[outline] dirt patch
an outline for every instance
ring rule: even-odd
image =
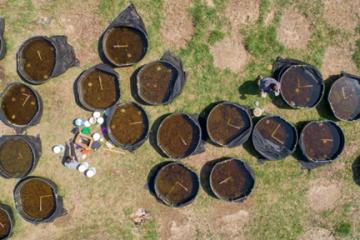
[[[288,48],[297,48],[301,49],[305,49],[311,36],[310,25],[309,21],[301,14],[292,9],[287,9],[283,14],[277,33],[277,38],[279,42],[280,42]]]
[[[232,36],[228,36],[211,46],[210,51],[213,56],[214,60],[214,65],[218,68],[224,70],[229,69],[235,72],[241,72],[250,59],[250,56],[243,45],[241,37],[234,34]]]
[[[164,41],[169,47],[176,48],[184,48],[189,40],[191,39],[194,32],[194,28],[191,16],[188,14],[188,10],[193,0],[184,0],[180,1],[176,0],[168,0],[165,4],[165,11],[164,15],[165,17],[162,22],[160,32],[162,37]]]
[[[94,1],[87,1],[85,8],[83,2],[73,1],[71,8],[63,9],[57,9],[57,14],[59,18],[53,20],[48,28],[53,30],[59,30],[53,33],[55,34],[60,32],[68,37],[70,43],[76,50],[76,55],[81,63],[89,63],[98,61],[97,43],[99,37],[106,28],[102,25],[97,13],[98,9],[98,2]],[[46,35],[48,30],[44,29]],[[50,18],[51,14],[49,14]]]
[[[222,238],[220,239],[233,239],[242,240],[246,239],[245,234],[245,229],[250,220],[250,214],[248,211],[244,210],[237,210],[236,212],[232,213],[226,215],[224,214],[218,218],[216,218],[213,228],[216,229],[216,233]]]
[[[175,240],[192,239],[196,239],[196,234],[197,236],[196,229],[193,223],[189,222],[189,221],[183,224],[179,224],[175,221],[171,221],[170,234],[169,240]]]
[[[341,197],[341,190],[339,184],[332,182],[327,181],[329,180],[323,179],[318,179],[310,184],[310,188],[307,193],[306,197],[310,208],[316,212],[320,212],[332,209],[334,209],[336,206]]]
[[[241,26],[245,25],[254,24],[257,20],[259,16],[260,12],[259,13],[260,5],[260,0],[231,0],[228,5],[225,11],[225,16],[227,16],[228,17],[230,22],[231,30],[238,30]]]
[[[215,5],[214,0],[205,0],[205,2],[206,6],[210,7],[214,7]]]
[[[298,239],[301,240],[335,240],[335,238],[332,233],[328,230],[323,228],[313,228],[309,230]]]
[[[341,0],[343,1],[335,0],[324,0],[324,18],[332,27],[337,28],[342,28],[349,31],[354,31],[354,30],[360,22],[360,15],[359,11],[360,7],[360,1],[356,0]]]
[[[355,74],[357,70],[356,66],[352,59],[352,55],[354,54],[355,48],[355,42],[345,42],[337,46],[331,46],[327,48],[324,54],[322,65],[322,73],[324,78],[326,79],[332,75],[336,75],[343,71]]]

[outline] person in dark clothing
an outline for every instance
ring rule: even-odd
[[[62,162],[64,166],[70,169],[77,169],[79,165],[78,159],[76,155],[75,148],[75,146],[71,139],[67,142],[66,143],[64,155]]]
[[[258,77],[259,81],[259,87],[261,92],[261,96],[264,97],[268,96],[266,95],[269,94],[274,94],[275,96],[279,96],[280,94],[280,82],[273,78],[269,77],[264,77],[260,76]]]

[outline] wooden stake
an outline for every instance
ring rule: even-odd
[[[302,85],[304,86],[300,86],[299,88],[313,88],[313,85]]]
[[[333,142],[333,139],[321,139],[324,144],[325,144],[329,142]]]
[[[281,126],[279,123],[278,125],[271,135],[271,137],[283,145],[284,143],[282,140],[278,139],[275,135],[280,127]]]
[[[27,97],[26,98],[22,105],[23,107],[25,105],[31,96],[31,95],[23,93],[21,94]]]
[[[129,124],[131,125],[135,125],[144,123],[141,121],[137,121],[139,122],[133,122]]]
[[[40,213],[42,210],[42,199],[44,198],[53,197],[53,195],[42,195],[44,196],[40,196]]]
[[[102,90],[103,90],[102,80],[99,74],[98,78],[101,91]]]
[[[231,176],[229,177],[228,177],[219,183],[219,185],[223,184],[233,179]]]
[[[40,60],[43,61],[42,56],[41,58],[41,54],[39,50],[37,50],[37,54]]]
[[[167,194],[166,196],[170,195],[174,190],[176,186],[180,186],[182,188],[187,192],[189,192],[189,189],[184,186],[184,185],[177,181],[176,182],[173,186],[172,186],[170,190]]]
[[[342,89],[342,94],[344,99],[347,99],[345,92],[345,90],[343,86]]]
[[[4,226],[1,222],[0,225],[2,228],[5,228],[5,224]]]
[[[115,48],[128,48],[128,47],[127,43],[126,45],[121,45],[120,44],[112,46]]]
[[[185,140],[180,136],[179,137],[184,145],[186,146],[187,144]]]
[[[234,125],[230,123],[230,120],[228,120],[227,125],[233,128],[237,129],[241,129],[241,127],[239,126]]]

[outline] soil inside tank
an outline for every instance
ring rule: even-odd
[[[21,203],[23,211],[29,216],[34,219],[45,219],[51,216],[55,210],[56,206],[55,197],[54,193],[51,187],[46,183],[40,180],[36,179],[31,179],[24,183],[21,188],[20,193]]]
[[[281,92],[282,96],[291,106],[298,107],[313,107],[318,102],[321,97],[322,93],[322,84],[318,82],[318,80],[309,72],[300,67],[293,67],[284,73],[284,74],[281,78]]]
[[[129,145],[134,144],[140,140],[144,133],[146,125],[144,121],[145,117],[142,111],[134,103],[131,103],[118,106],[113,114],[110,122],[110,126],[111,132],[114,138],[121,144],[125,145]]]
[[[98,109],[105,109],[113,105],[118,100],[119,96],[118,86],[117,85],[115,76],[96,69],[90,72],[87,76],[82,79],[81,83],[81,87],[82,97],[86,104],[93,108]]]
[[[1,144],[0,149],[0,170],[4,173],[9,177],[15,178],[24,176],[32,168],[33,162],[33,153],[31,148],[28,143],[23,140],[10,140]]]
[[[38,110],[38,104],[36,96],[32,90],[25,85],[21,84],[14,85],[7,90],[3,97],[2,104],[2,108],[4,112],[6,117],[11,123],[19,125],[25,125],[29,123],[34,117]]]
[[[329,123],[321,123],[313,122],[304,129],[302,133],[302,139],[304,146],[304,152],[307,156],[309,158],[314,161],[329,160],[333,159],[335,155],[339,152],[341,144],[341,138],[337,128],[333,124]]]
[[[360,116],[360,83],[358,80],[350,78],[341,78],[334,83],[331,89],[329,96],[329,100],[332,106],[334,112],[337,117],[341,119],[350,120],[354,120]]]
[[[213,109],[209,115],[207,122],[208,130],[209,134],[215,142],[225,145],[231,142],[235,138],[239,136],[250,127],[250,121],[248,116],[246,112],[240,109],[235,106],[228,104],[220,104]]]
[[[184,115],[180,114],[176,114],[168,117],[162,122],[160,127],[158,131],[158,143],[162,149],[166,153],[171,157],[176,158],[180,158],[185,156],[189,150],[192,144],[193,140],[193,127],[189,119]]]
[[[294,133],[294,131],[291,125],[284,121],[279,118],[273,117],[269,117],[271,118],[266,118],[261,120],[257,123],[256,128],[263,138],[279,146],[285,147],[287,149],[292,150],[296,141],[296,137]]]
[[[191,171],[187,169],[183,166],[178,164],[170,164],[161,168],[156,177],[155,183],[158,195],[166,203],[172,205],[178,205],[183,204],[190,200],[193,196],[194,189],[193,176]]]
[[[141,60],[145,53],[145,49],[146,43],[144,39],[143,34],[139,31],[135,29],[127,27],[117,27],[110,29],[106,39],[105,39],[105,51],[109,59],[113,62],[119,65],[126,64],[132,64],[137,62]]]
[[[32,80],[41,82],[46,80],[50,78],[54,69],[56,60],[56,51],[53,45],[48,41],[44,39],[35,39],[29,43],[25,46],[22,52],[23,68],[25,72]]]
[[[139,75],[138,79],[139,95],[146,101],[153,103],[160,104],[164,102],[168,97],[170,93],[171,88],[173,81],[177,78],[177,73],[176,69],[169,64],[162,62],[156,62],[156,63],[145,66]]]
[[[216,164],[212,171],[211,180],[213,191],[217,193],[221,198],[229,200],[235,200],[245,196],[248,194],[252,184],[251,176],[243,164],[235,160],[224,161]]]
[[[0,209],[0,239],[2,239],[6,237],[10,234],[11,226],[11,221],[7,213],[7,212],[2,209]]]

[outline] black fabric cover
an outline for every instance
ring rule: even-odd
[[[31,38],[24,42],[20,48],[17,53],[17,70],[21,78],[28,83],[37,85],[42,84],[50,80],[51,78],[56,77],[67,71],[70,67],[77,66],[80,64],[78,59],[77,59],[73,48],[67,41],[67,37],[62,35],[58,36],[47,37],[45,36],[36,36]],[[55,65],[53,71],[51,75],[48,80],[42,81],[35,81],[29,78],[25,72],[23,67],[21,57],[22,59],[22,52],[27,43],[32,40],[38,38],[42,38],[50,42],[54,46],[56,53],[56,58]]]
[[[344,148],[345,142],[345,137],[341,128],[334,122],[329,120],[322,121],[326,123],[331,123],[337,129],[340,136],[339,145],[339,150],[337,154],[330,159],[315,161],[309,159],[304,152],[305,147],[303,139],[303,134],[301,133],[299,137],[299,145],[301,152],[300,156],[299,156],[298,160],[303,167],[309,170],[317,168],[321,166],[329,164],[336,160],[342,152]]]
[[[353,116],[349,119],[340,119],[336,114],[332,106],[332,104],[330,100],[330,92],[332,91],[331,88],[328,97],[328,101],[334,115],[337,119],[342,120],[351,121],[360,119],[360,114]],[[340,76],[334,81],[334,83],[338,80],[342,78],[349,78],[357,80],[359,83],[360,85],[360,76],[358,76],[344,72],[341,72]]]
[[[183,67],[181,59],[175,55],[170,52],[166,52],[161,58],[159,61],[152,62],[148,64],[142,66],[138,69],[135,72],[136,76],[135,77],[136,83],[132,85],[134,98],[138,100],[140,103],[148,105],[160,105],[160,104],[149,102],[143,99],[139,92],[137,87],[137,83],[139,80],[139,76],[142,70],[143,69],[149,65],[158,62],[164,62],[168,64],[169,64],[176,69],[177,73],[177,78],[171,83],[168,96],[166,98],[161,104],[162,105],[168,104],[172,102],[177,96],[181,94],[183,88],[186,82],[186,73],[183,69]]]
[[[146,53],[148,46],[147,33],[145,27],[145,25],[141,17],[138,13],[134,5],[133,4],[129,4],[110,24],[106,29],[101,36],[99,40],[99,54],[102,60],[107,63],[113,65],[107,58],[103,49],[103,41],[105,33],[110,29],[114,27],[130,27],[138,30],[143,33],[144,36],[146,41],[146,45],[144,46],[145,50],[144,52]],[[125,64],[124,65],[120,65],[117,67],[129,66],[129,64]]]
[[[26,125],[22,125],[22,126],[11,123],[7,118],[4,112],[3,111],[1,107],[0,109],[0,120],[6,125],[14,129],[15,130],[17,134],[22,134],[28,128],[36,125],[40,122],[43,110],[43,103],[41,97],[38,92],[29,86],[26,87],[28,87],[33,91],[37,99],[38,105],[38,111],[34,116],[32,120]],[[14,82],[9,84],[8,84],[4,90],[1,94],[0,99],[0,104],[1,106],[2,98],[3,94],[10,88],[15,85],[23,83]]]
[[[322,74],[320,72],[315,66],[306,63],[299,60],[291,59],[286,59],[279,57],[278,57],[274,63],[273,66],[272,70],[272,74],[273,78],[274,78],[280,82],[283,74],[290,68],[296,66],[300,66],[310,73],[318,82],[322,84],[322,95],[323,95],[325,88],[323,82]],[[321,100],[322,96],[318,100],[317,104]],[[290,107],[294,107],[290,105],[289,103]],[[310,106],[308,107],[312,107],[314,106]]]
[[[61,197],[56,194],[58,194],[58,190],[56,184],[50,180],[42,177],[31,176],[23,179],[18,182],[15,187],[13,193],[15,204],[15,206],[17,210],[23,219],[33,224],[45,223],[49,223],[54,221],[57,218],[67,214],[67,212],[63,207],[63,201]],[[47,218],[43,220],[29,218],[25,212],[23,211],[21,201],[20,192],[22,184],[28,180],[33,178],[42,180],[51,186],[55,196],[55,210],[52,215]]]
[[[207,131],[207,122],[208,116],[213,108],[220,104],[224,103],[229,104],[245,112],[248,118],[250,123],[250,127],[242,132],[242,133],[230,141],[228,144],[224,145],[220,145],[214,141],[208,133],[207,132],[207,136],[212,144],[220,146],[230,147],[230,148],[239,146],[246,142],[249,138],[252,132],[253,126],[252,118],[250,112],[250,110],[246,107],[242,106],[238,104],[226,101],[220,101],[213,105],[210,106],[212,106],[210,111],[209,111],[205,121],[206,129]]]
[[[109,108],[108,112],[109,110],[108,116],[106,116],[106,128],[107,134],[111,141],[114,145],[119,147],[130,152],[132,152],[139,148],[143,143],[147,140],[149,132],[149,122],[147,114],[143,108],[138,104],[134,102],[128,102],[123,104],[134,103],[143,113],[144,117],[145,131],[144,129],[143,135],[136,143],[128,145],[125,145],[118,142],[112,135],[110,125],[111,120],[112,116],[116,109],[119,104],[115,105],[111,108]]]
[[[103,111],[107,109],[96,109],[86,104],[81,94],[81,82],[83,78],[83,77],[87,76],[87,74],[95,69],[101,70],[101,71],[112,75],[115,77],[117,84],[118,98],[114,105],[116,105],[120,99],[120,78],[118,73],[112,68],[109,65],[101,63],[103,64],[98,64],[82,72],[77,79],[74,84],[74,93],[76,100],[77,104],[85,110],[94,112],[95,111]]]
[[[295,151],[297,144],[297,129],[291,124],[278,116],[272,116],[278,118],[285,122],[291,126],[294,132],[295,141],[296,141],[293,148],[291,149],[287,148],[286,146],[282,146],[274,143],[262,137],[262,136],[258,130],[256,128],[256,124],[253,129],[252,138],[252,142],[257,152],[259,152],[262,156],[266,158],[261,160],[279,160],[284,158],[291,154]]]
[[[33,161],[31,169],[25,174],[19,178],[27,177],[26,176],[28,175],[34,170],[42,154],[42,147],[41,140],[39,135],[35,136],[21,135],[2,135],[4,136],[0,136],[0,145],[7,141],[14,140],[22,140],[28,143],[32,150],[33,154]],[[0,170],[0,175],[4,177],[5,178],[9,178],[9,176],[8,176]]]
[[[4,34],[5,28],[5,20],[4,18],[0,18],[0,60],[4,58],[5,57],[6,49],[6,45],[3,34]]]
[[[197,139],[195,139],[192,143],[190,150],[187,152],[186,156],[182,157],[182,159],[190,156],[193,155],[199,154],[205,151],[203,139],[202,141],[202,130],[199,121],[199,116],[194,114],[181,113],[184,114],[190,120],[195,130],[198,131]],[[162,118],[160,123],[156,130],[156,137],[155,141],[156,149],[161,151],[162,156],[174,159],[176,159],[168,155],[164,152],[162,148],[157,141],[158,131],[161,125],[166,118],[172,115],[173,114],[169,114],[165,116],[167,117]]]

